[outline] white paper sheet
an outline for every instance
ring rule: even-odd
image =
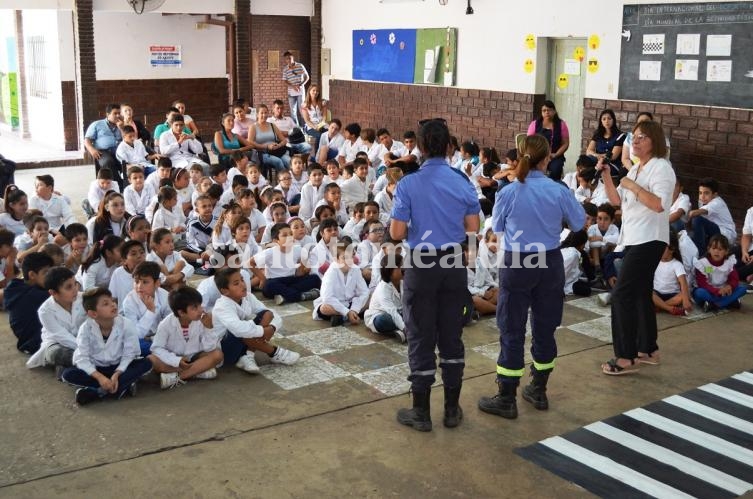
[[[699,60],[677,59],[675,65],[675,80],[697,80],[698,76]]]
[[[661,77],[661,69],[662,61],[640,61],[639,80],[652,81],[660,81]]]
[[[732,60],[709,60],[707,63],[707,67],[706,80],[710,82],[712,81],[717,82],[731,82],[732,66]]]
[[[648,54],[659,55],[664,54],[665,38],[665,34],[644,34],[643,36],[642,53],[648,55]]]
[[[564,73],[570,75],[580,75],[581,62],[576,59],[565,59],[564,64]]]
[[[676,55],[699,55],[700,51],[700,42],[701,34],[677,34],[677,40]]]
[[[708,35],[707,39],[706,56],[730,56],[731,52],[731,47],[732,35]]]

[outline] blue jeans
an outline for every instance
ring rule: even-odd
[[[746,286],[741,284],[734,289],[733,289],[731,294],[726,296],[715,296],[707,290],[703,288],[696,288],[692,293],[695,301],[700,305],[706,302],[709,302],[719,308],[725,308],[746,295]]]
[[[308,142],[304,141],[304,142],[297,144],[291,144],[289,142],[287,146],[292,154],[309,154],[312,150],[312,146]]]
[[[140,338],[139,343],[141,351],[140,353],[143,358],[151,353],[151,349],[152,341],[148,339],[144,338]]]
[[[391,333],[398,329],[394,321],[390,315],[386,313],[383,313],[376,316],[373,323],[375,328],[377,332],[382,334]]]
[[[267,175],[269,168],[274,168],[278,172],[283,170],[289,168],[290,162],[290,157],[287,151],[282,157],[278,157],[268,153],[262,153],[262,163],[264,167],[265,175]]]
[[[107,393],[102,390],[98,381],[77,367],[70,367],[64,370],[61,377],[63,381],[75,387],[85,388],[96,392],[102,398],[110,397],[120,399],[129,389],[129,388],[152,369],[152,363],[148,358],[134,359],[120,376],[118,382],[118,391],[114,394]],[[106,376],[111,377],[119,365],[113,365],[111,366],[97,366],[97,371]]]
[[[686,222],[682,220],[682,217],[674,222],[670,223],[670,228],[676,232],[677,234],[681,231],[686,229]]]
[[[706,254],[708,243],[711,237],[717,234],[720,234],[719,226],[713,222],[702,216],[698,216],[692,219],[693,232],[691,237],[699,252],[699,258],[702,258]],[[730,244],[734,243],[730,240]]]
[[[319,149],[320,140],[322,133],[319,129],[311,128],[305,125],[304,132],[308,135],[314,138],[314,149],[317,150]]]
[[[272,298],[276,295],[281,295],[287,303],[292,303],[301,301],[301,294],[321,286],[321,279],[315,274],[308,274],[304,276],[292,276],[267,279],[263,290],[263,295],[268,298]]]
[[[299,114],[302,107],[303,101],[303,95],[291,96],[289,94],[288,99],[291,119],[295,122],[296,126],[300,126],[301,120],[299,120]]]

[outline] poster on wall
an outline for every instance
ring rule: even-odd
[[[154,45],[149,46],[150,60],[150,65],[153,67],[170,67],[181,68],[182,62],[181,45]]]
[[[399,29],[353,30],[353,79],[386,82],[428,84],[432,85],[453,86],[456,80],[457,28],[438,28],[434,29]]]

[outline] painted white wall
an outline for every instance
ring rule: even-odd
[[[186,15],[163,16],[157,13],[138,15],[131,13],[94,11],[94,28],[97,80],[189,78],[213,78],[226,76],[225,41],[225,28],[221,26],[211,26],[200,30],[196,30],[196,23],[202,18]],[[157,67],[150,67],[149,45],[181,45],[182,57],[182,68]]]
[[[213,13],[217,14],[228,13],[232,13],[234,5],[233,0],[166,0],[155,12],[174,13]],[[94,0],[93,7],[95,11],[129,12],[135,15],[126,0]]]
[[[538,43],[535,51],[529,51],[523,43],[528,33],[540,38],[558,38],[599,36],[601,43],[598,50],[587,49],[586,58],[597,57],[600,71],[586,76],[586,98],[616,99],[618,94],[619,64],[621,45],[622,11],[625,4],[648,3],[640,0],[611,1],[597,0],[529,0],[522,2],[491,0],[472,0],[474,15],[465,15],[466,2],[459,0],[449,0],[448,5],[442,7],[437,0],[409,0],[397,1],[361,0],[358,10],[369,14],[354,16],[352,0],[325,0],[322,6],[323,47],[332,49],[331,77],[324,77],[324,95],[328,95],[328,82],[329,78],[347,80],[352,79],[352,31],[359,29],[420,28],[458,27],[457,87],[529,93],[541,93],[545,90],[546,57],[546,43]],[[524,73],[523,64],[528,57],[538,62],[532,74]],[[651,0],[651,3],[708,3],[696,0]]]
[[[58,43],[61,81],[72,81],[76,79],[76,59],[74,41],[73,12],[69,10],[59,10],[57,14],[58,28],[57,32],[58,36]]]
[[[45,36],[45,62],[47,66],[47,98],[29,97],[30,58],[27,49],[26,58],[27,90],[27,106],[29,129],[33,141],[63,149],[64,145],[62,107],[62,100],[60,57],[58,42],[58,13],[54,10],[31,10],[23,12],[23,22],[24,38],[28,39],[33,36]]]
[[[313,15],[313,0],[287,0],[283,1],[277,0],[251,0],[251,14],[258,15],[277,15],[300,16],[309,17]],[[326,3],[326,0],[321,3]]]

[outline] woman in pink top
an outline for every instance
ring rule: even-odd
[[[565,153],[569,146],[569,131],[567,125],[564,120],[560,119],[557,113],[555,105],[552,101],[546,100],[543,104],[541,110],[541,117],[531,123],[528,128],[527,135],[539,134],[544,136],[550,144],[550,160],[547,167],[548,177],[556,181],[561,180],[565,161]]]

